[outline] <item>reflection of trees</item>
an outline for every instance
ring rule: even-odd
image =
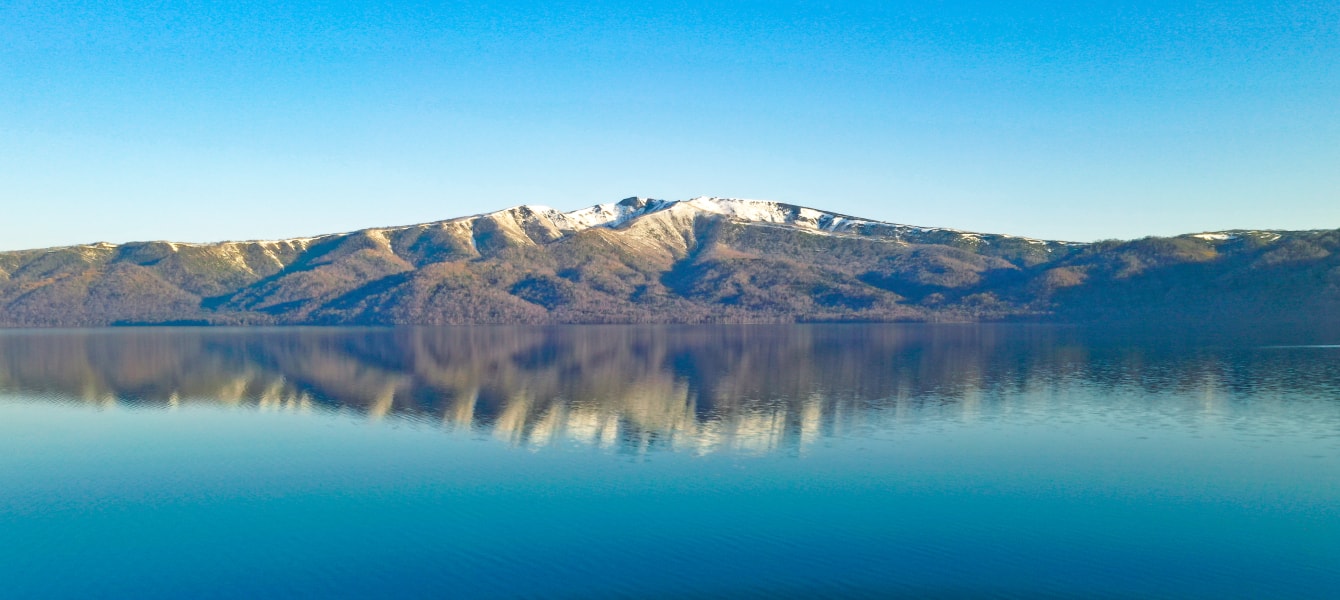
[[[935,415],[967,419],[981,411],[1027,410],[1029,402],[1080,402],[1075,389],[1155,403],[1168,394],[1225,397],[1268,389],[1335,391],[1335,364],[1284,351],[1213,352],[1139,349],[1140,345],[1104,345],[1060,329],[1027,327],[854,325],[689,327],[592,326],[541,328],[491,327],[377,330],[286,329],[278,330],[127,330],[6,333],[0,336],[0,387],[19,393],[85,401],[165,405],[199,401],[269,408],[346,410],[374,417],[397,416],[480,430],[519,445],[543,445],[566,439],[633,451],[661,447],[707,452],[721,447],[761,451],[802,448],[815,440],[867,426]]]

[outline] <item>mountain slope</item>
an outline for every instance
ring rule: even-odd
[[[775,202],[713,198],[672,201],[633,198],[566,213],[542,206],[524,206],[446,221],[289,240],[192,244],[161,242],[91,245],[0,253],[0,326],[89,326],[132,323],[284,324],[418,324],[612,322],[781,322],[822,320],[900,320],[963,321],[1005,319],[1084,321],[1215,320],[1334,320],[1340,306],[1340,232],[1224,232],[1090,245],[885,223]]]

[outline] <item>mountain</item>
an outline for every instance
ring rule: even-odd
[[[704,197],[679,202],[634,198],[566,213],[543,206],[525,206],[444,221],[287,240],[193,244],[168,242],[108,243],[0,253],[0,327],[54,327],[129,324],[312,324],[353,325],[499,323],[893,321],[1041,320],[1066,322],[1319,324],[1340,321],[1340,231],[1232,231],[1085,244],[886,223],[775,202]]]

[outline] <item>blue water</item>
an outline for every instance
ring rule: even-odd
[[[603,327],[364,330],[135,330],[0,333],[0,596],[21,598],[552,597],[1340,598],[1340,349],[1247,341],[1122,339],[1043,327],[895,326]]]

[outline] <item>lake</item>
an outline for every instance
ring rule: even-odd
[[[1138,335],[1027,325],[656,326],[606,326],[365,329],[121,329],[0,332],[0,597],[47,598],[471,597],[476,598],[700,597],[1043,598],[1340,598],[1340,348],[1319,340]]]

